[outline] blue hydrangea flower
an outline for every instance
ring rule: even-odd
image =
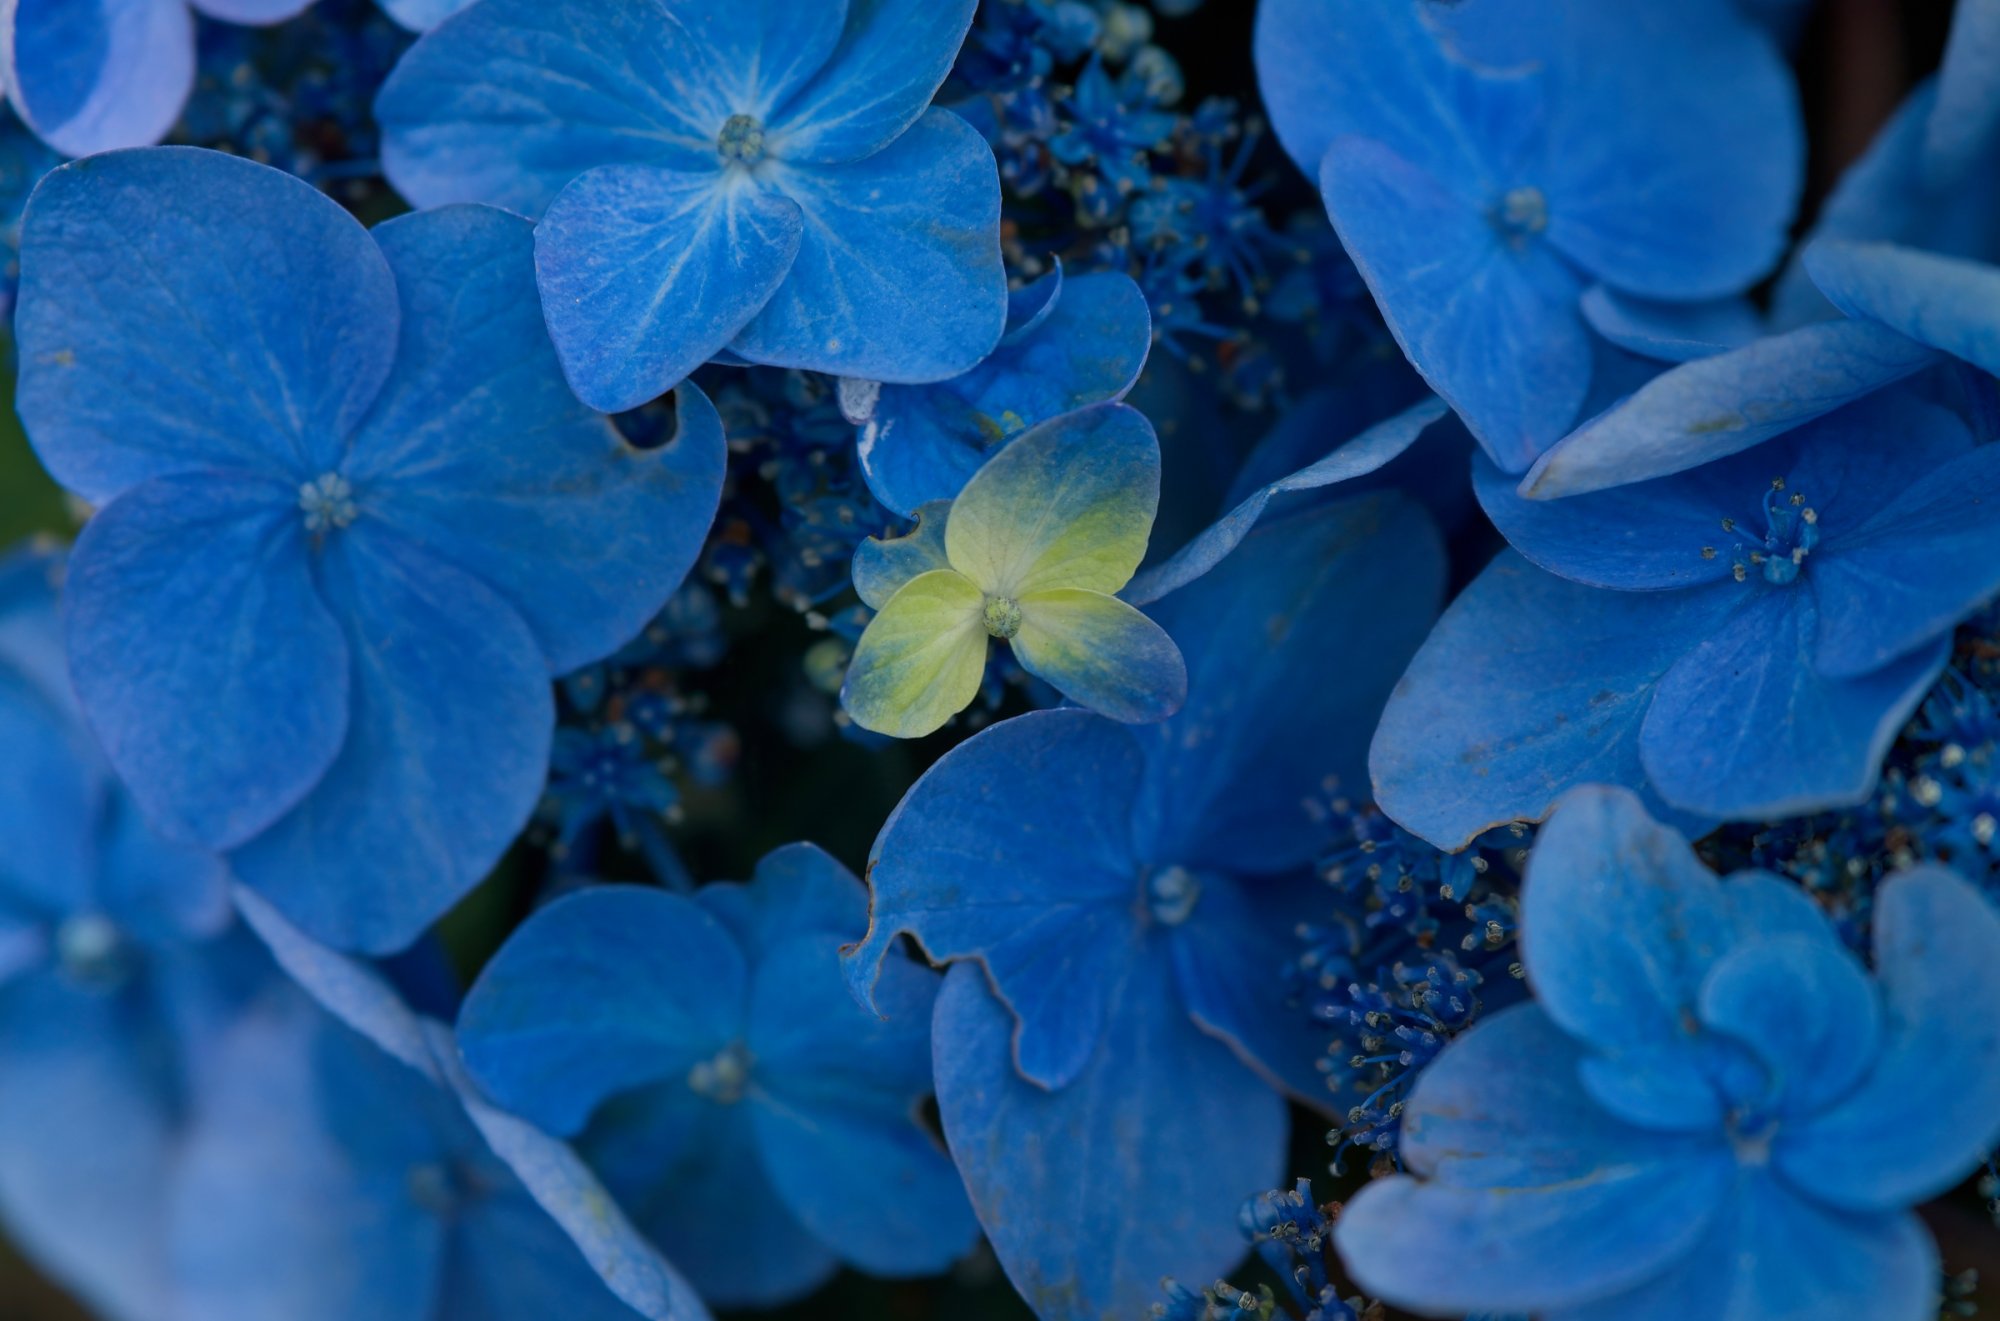
[[[1010,297],[1009,327],[998,348],[972,371],[935,385],[905,386],[844,382],[841,398],[847,417],[861,427],[857,448],[868,489],[888,508],[908,518],[930,501],[953,499],[994,452],[1038,424],[1092,404],[1122,399],[1140,377],[1151,343],[1151,322],[1144,296],[1130,278],[1113,271],[1066,278],[1060,267]]]
[[[938,729],[977,697],[993,640],[1005,640],[1021,667],[1081,705],[1122,721],[1158,721],[1179,709],[1187,687],[1184,661],[1169,635],[1116,593],[1127,586],[1144,557],[1159,501],[1160,455],[1156,437],[1142,413],[1120,404],[1101,404],[1046,422],[994,454],[952,502],[929,505],[915,533],[893,541],[871,541],[856,554],[853,579],[864,602],[877,611],[856,645],[842,691],[842,705],[862,728],[897,737],[920,737]]]
[[[643,404],[725,349],[740,359],[881,381],[925,383],[970,370],[1000,339],[1007,312],[999,245],[999,183],[991,149],[952,112],[926,109],[969,29],[975,0],[648,0],[608,7],[597,0],[485,0],[432,32],[406,56],[378,101],[389,179],[418,206],[477,200],[539,217],[535,258],[545,314],[569,379],[585,401],[609,413]]]
[[[1945,664],[1953,626],[2000,590],[2000,447],[1977,443],[1960,417],[1905,386],[1883,391],[1777,438],[1692,470],[1555,501],[1525,500],[1489,461],[1476,463],[1476,490],[1489,515],[1512,543],[1449,609],[1386,711],[1371,760],[1379,804],[1395,819],[1440,847],[1456,848],[1497,823],[1540,818],[1566,787],[1592,781],[1648,790],[1674,811],[1712,819],[1759,819],[1857,803],[1873,790],[1883,753]]]
[[[1539,837],[1528,869],[1522,928],[1524,959],[1538,1000],[1496,1014],[1449,1047],[1420,1079],[1404,1113],[1403,1159],[1414,1174],[1374,1182],[1348,1203],[1334,1230],[1335,1244],[1359,1284],[1395,1304],[1441,1315],[1479,1307],[1529,1311],[1550,1321],[1632,1321],[1692,1315],[1724,1321],[1800,1321],[1833,1315],[1924,1321],[1937,1315],[1938,1254],[1911,1207],[1968,1176],[2000,1135],[2000,1021],[1989,1009],[2000,994],[2000,915],[1955,873],[1931,866],[1893,876],[1880,890],[1871,977],[1803,892],[1763,872],[1717,878],[1701,866],[1682,837],[1649,819],[1633,794],[1590,785],[1567,796]]]
[[[220,861],[154,836],[109,771],[78,717],[65,668],[54,591],[62,562],[52,554],[28,549],[0,559],[0,788],[0,1096],[0,1213],[13,1240],[46,1270],[116,1321],[162,1321],[171,1315],[166,1225],[175,1154],[185,1132],[192,1063],[248,978],[241,949],[223,935],[232,920]]]
[[[1045,1321],[1143,1315],[1164,1276],[1211,1280],[1242,1253],[1233,1218],[1244,1199],[1278,1182],[1288,1124],[1280,1089],[1309,1103],[1327,1100],[1316,1062],[1325,1040],[1256,951],[1276,949],[1321,900],[1310,866],[1323,840],[1310,807],[1330,779],[1359,785],[1365,738],[1401,664],[1430,625],[1445,571],[1438,536],[1418,507],[1386,493],[1296,513],[1257,529],[1211,572],[1152,607],[1189,660],[1189,701],[1177,717],[1155,726],[1126,726],[1078,709],[1037,712],[998,724],[947,753],[909,792],[878,838],[869,872],[873,894],[870,933],[848,960],[857,994],[867,995],[899,933],[910,932],[935,960],[956,960],[937,1002],[932,1038],[943,1127],[977,1212],[1011,1280]]]
[[[486,208],[454,208],[391,221],[372,235],[308,185],[264,167],[211,152],[161,147],[92,158],[53,172],[31,202],[24,236],[19,409],[39,455],[59,482],[97,507],[72,560],[67,610],[72,673],[90,722],[147,816],[167,836],[230,852],[235,873],[325,940],[377,952],[400,948],[481,879],[532,813],[543,786],[554,720],[548,678],[613,652],[643,628],[693,562],[718,500],[726,447],[713,409],[691,386],[680,393],[680,437],[663,448],[636,450],[568,393],[534,308],[528,223]]]
[[[641,1226],[718,1306],[770,1305],[811,1291],[843,1262],[894,1277],[939,1272],[971,1247],[977,1230],[957,1173],[914,1115],[931,1088],[928,1033],[937,975],[899,956],[887,968],[879,1019],[844,994],[838,953],[866,927],[866,895],[859,882],[816,847],[796,844],[767,856],[750,884],[707,885],[690,898],[638,887],[599,887],[557,901],[530,919],[484,970],[461,1014],[459,1036],[467,1067],[494,1101],[560,1135],[574,1135]]]
[[[1572,425],[1589,391],[1593,349],[1577,298],[1593,280],[1629,296],[1670,301],[1701,301],[1741,293],[1779,258],[1802,179],[1803,143],[1796,92],[1771,37],[1729,5],[1543,4],[1536,0],[1485,0],[1450,6],[1417,0],[1333,4],[1320,0],[1266,0],[1257,17],[1257,71],[1276,129],[1291,157],[1319,184],[1333,222],[1405,353],[1505,471],[1520,472]]]
[[[539,1321],[557,1315],[588,1321],[709,1321],[709,1314],[685,1280],[641,1238],[572,1150],[492,1106],[465,1076],[450,1029],[413,1012],[383,974],[312,941],[252,892],[237,889],[240,910],[282,965],[312,997],[282,983],[234,1022],[206,1063],[210,1081],[183,1156],[174,1207],[174,1260],[184,1315],[220,1321],[349,1321],[362,1317],[407,1321]]]

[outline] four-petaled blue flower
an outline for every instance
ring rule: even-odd
[[[1284,1091],[1309,1102],[1330,1103],[1315,1062],[1325,1042],[1256,951],[1286,939],[1317,901],[1310,865],[1323,840],[1309,807],[1329,781],[1359,785],[1366,737],[1401,665],[1433,618],[1445,571],[1437,533],[1418,507],[1387,494],[1296,512],[1249,534],[1215,569],[1152,608],[1188,660],[1189,700],[1172,720],[1130,727],[1078,709],[1037,712],[998,724],[947,753],[908,793],[879,836],[869,871],[873,897],[869,935],[848,960],[857,994],[868,994],[899,933],[910,932],[935,959],[955,961],[937,1003],[932,1036],[944,1133],[1003,1267],[1044,1321],[1143,1315],[1163,1275],[1210,1280],[1242,1252],[1233,1217],[1244,1199],[1278,1180],[1287,1139]]]
[[[530,919],[484,970],[461,1015],[459,1037],[468,1070],[496,1102],[560,1135],[582,1134],[580,1146],[644,1231],[720,1306],[770,1305],[812,1290],[844,1262],[892,1277],[939,1272],[971,1247],[977,1230],[957,1172],[915,1116],[930,1090],[929,1028],[937,974],[898,956],[886,968],[879,1019],[844,993],[839,950],[866,926],[866,894],[859,882],[815,846],[796,844],[765,857],[751,883],[706,885],[691,898],[631,886],[597,887],[557,901]]]
[[[256,982],[255,943],[223,935],[232,919],[221,861],[164,841],[149,831],[85,731],[70,693],[54,596],[61,559],[31,548],[0,559],[0,877],[0,1212],[15,1243],[106,1315],[122,1321],[166,1321],[173,1280],[167,1245],[168,1198],[191,1104],[191,1068],[242,987]]]
[[[1007,315],[999,242],[999,179],[990,147],[956,114],[928,107],[969,29],[976,0],[628,0],[485,0],[431,32],[403,59],[378,101],[388,176],[417,205],[476,200],[537,217],[536,264],[544,311],[568,377],[584,401],[609,413],[643,404],[725,349],[739,359],[881,381],[934,382],[967,371],[996,346]]]
[[[554,724],[549,677],[607,655],[638,634],[692,565],[718,502],[726,449],[715,410],[690,386],[679,393],[680,436],[664,448],[638,450],[568,393],[533,305],[528,223],[488,208],[457,207],[391,221],[372,235],[311,187],[268,168],[211,152],[157,147],[87,159],[53,172],[31,200],[24,235],[19,409],[38,454],[60,482],[99,508],[75,548],[66,606],[71,666],[85,713],[142,809],[167,836],[230,852],[235,873],[324,940],[377,952],[403,947],[481,879],[531,816],[543,786]]]
[[[1523,899],[1522,952],[1538,1001],[1499,1012],[1451,1045],[1419,1080],[1403,1116],[1402,1158],[1421,1179],[1400,1175],[1364,1187],[1335,1224],[1335,1243],[1359,1284],[1395,1304],[1442,1316],[1480,1307],[1530,1311],[1550,1321],[1634,1321],[1691,1316],[1726,1321],[1811,1321],[1832,1315],[1915,1321],[1936,1317],[1939,1261],[1928,1231],[1909,1208],[1968,1176],[2000,1134],[2000,1024],[1987,1009],[2000,998],[2000,914],[1957,874],[1930,866],[1890,877],[1876,895],[1873,979],[1800,889],[1761,871],[1719,879],[1704,869],[1682,837],[1651,820],[1631,793],[1590,785],[1568,794],[1534,845]]]
[[[1567,787],[1586,782],[1623,784],[1692,819],[1766,819],[1861,802],[1873,789],[1886,748],[1946,663],[1953,626],[2000,592],[2000,446],[1978,443],[1961,418],[1909,386],[1895,386],[1734,455],[1676,473],[1677,451],[1663,447],[1656,462],[1671,474],[1556,500],[1526,500],[1491,462],[1478,461],[1475,487],[1489,515],[1512,544],[1451,605],[1385,712],[1370,760],[1380,805],[1401,823],[1441,847],[1457,848],[1496,823],[1541,817]],[[1734,416],[1756,416],[1755,396],[1734,404]]]
[[[1427,0],[1263,0],[1256,29],[1258,74],[1279,137],[1294,160],[1318,183],[1338,233],[1411,362],[1460,414],[1496,464],[1518,474],[1574,423],[1590,388],[1594,351],[1578,298],[1593,282],[1638,298],[1695,302],[1742,292],[1778,261],[1802,180],[1803,144],[1795,87],[1771,38],[1732,6],[1490,0],[1453,5]]]
[[[970,372],[932,385],[902,386],[849,381],[841,386],[842,411],[862,428],[856,447],[868,489],[886,506],[908,518],[927,502],[953,499],[992,454],[1032,427],[1092,404],[1121,400],[1138,380],[1151,345],[1151,322],[1144,296],[1127,275],[1109,272],[1066,278],[1061,267],[1011,296],[1008,330],[995,351]]]

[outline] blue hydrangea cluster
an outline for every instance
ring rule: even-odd
[[[710,1321],[718,1315],[1196,1321],[1806,1321],[1974,1316],[2000,1261],[2000,3],[1886,9],[1774,0],[0,0],[0,1235],[0,1315],[31,1321]]]

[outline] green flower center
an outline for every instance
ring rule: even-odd
[[[765,130],[761,121],[749,115],[735,114],[727,120],[720,131],[717,141],[718,152],[724,161],[749,165],[761,160],[764,154]]]
[[[993,596],[986,599],[982,615],[983,625],[990,636],[1002,639],[1010,639],[1016,636],[1022,624],[1023,614],[1018,604],[1012,600],[1004,597]]]

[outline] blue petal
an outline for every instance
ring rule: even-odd
[[[1883,756],[1942,668],[1950,649],[1945,637],[1869,674],[1845,680],[1822,675],[1813,664],[1816,607],[1803,593],[1751,584],[1758,597],[1710,628],[1681,633],[1683,654],[1658,683],[1640,735],[1640,760],[1661,798],[1683,811],[1725,819],[1770,819],[1859,804],[1874,790]],[[1729,584],[1700,594],[1728,597]]]
[[[886,382],[926,382],[947,379],[970,369],[994,349],[1005,326],[1007,297],[999,246],[999,184],[993,152],[975,130],[949,111],[931,110],[888,147],[865,160],[839,165],[783,164],[773,172],[776,183],[804,213],[804,235],[790,273],[754,320],[728,346],[747,360]]]
[[[8,841],[0,866],[0,909],[33,927],[91,905],[91,881],[97,869],[97,834],[107,778],[89,736],[0,654],[0,746],[8,750],[0,762],[0,836]]]
[[[2000,591],[2000,447],[1983,445],[1939,467],[1892,498],[1857,529],[1828,537],[1823,552],[1816,552],[1809,573],[1819,615],[1814,658],[1822,674],[1839,677],[1864,675],[1946,633]]]
[[[1988,264],[1888,244],[1822,240],[1806,250],[1803,261],[1814,282],[1843,313],[1883,325],[1920,343],[1942,350],[1992,373],[2000,369],[2000,270]]]
[[[1714,964],[1699,994],[1701,1023],[1749,1045],[1770,1071],[1775,1096],[1789,1116],[1809,1116],[1847,1093],[1875,1062],[1880,1039],[1880,1005],[1866,972],[1852,954],[1824,938],[1789,937],[1740,945]]]
[[[916,509],[917,526],[902,536],[885,540],[871,537],[855,549],[851,570],[856,590],[865,604],[879,612],[903,585],[922,574],[951,567],[945,548],[945,533],[951,506],[949,499],[930,502]]]
[[[378,5],[396,22],[407,29],[416,32],[426,32],[470,4],[472,0],[377,0]]]
[[[1012,653],[1025,671],[1050,685],[1072,702],[1126,723],[1145,724],[1161,721],[1181,708],[1187,694],[1187,677],[1182,657],[1170,636],[1137,608],[1114,596],[1082,589],[1066,588],[1024,594],[1018,601],[1023,617],[1018,632],[1011,640]]]
[[[1403,1116],[1403,1157],[1427,1182],[1400,1175],[1369,1184],[1346,1204],[1333,1241],[1357,1283],[1394,1304],[1440,1315],[1471,1310],[1540,1311],[1591,1300],[1652,1276],[1697,1242],[1733,1169],[1726,1149],[1632,1129],[1599,1111],[1574,1082],[1581,1052],[1537,1006],[1521,1004],[1494,1015],[1448,1047],[1420,1078]]]
[[[768,150],[782,160],[828,163],[858,160],[883,149],[919,119],[949,72],[971,25],[978,0],[848,0],[845,29],[838,46],[813,78],[770,116]]]
[[[24,229],[21,292],[16,324],[21,366],[17,405],[36,450],[57,480],[96,505],[149,477],[209,470],[251,470],[301,483],[332,467],[343,441],[373,402],[394,362],[398,311],[394,281],[377,245],[345,211],[311,186],[277,170],[213,152],[171,147],[75,162],[47,176],[31,201]]]
[[[1386,706],[1369,755],[1376,800],[1395,821],[1443,849],[1459,849],[1489,828],[1518,820],[1539,820],[1566,788],[1600,782],[1639,790],[1647,781],[1639,759],[1639,733],[1656,685],[1691,643],[1738,603],[1726,588],[1667,593],[1612,592],[1581,586],[1544,572],[1511,551],[1503,552],[1447,609]]]
[[[0,1035],[8,1043],[0,1067],[0,1202],[10,1236],[39,1266],[121,1321],[152,1321],[163,1316],[162,1302],[173,1290],[164,1241],[166,1206],[185,1100],[168,1065],[176,1046],[163,1017],[166,1006],[148,1002],[148,991],[135,986],[116,996],[70,985],[54,969],[44,969],[0,987]]]
[[[1234,878],[1212,871],[1197,874],[1199,893],[1187,918],[1167,931],[1178,987],[1197,1026],[1228,1044],[1244,1064],[1304,1104],[1328,1112],[1335,1104],[1320,1064],[1327,1057],[1328,1035],[1325,1026],[1300,1010],[1294,990],[1259,960],[1242,957],[1247,949],[1284,949],[1295,945],[1301,924],[1323,919],[1327,890],[1320,878],[1305,872],[1283,877]]]
[[[402,350],[382,397],[356,437],[346,472],[365,508],[498,590],[530,625],[553,672],[563,673],[606,656],[637,636],[670,597],[696,559],[720,498],[727,449],[721,423],[708,399],[690,384],[676,394],[680,430],[667,446],[641,450],[625,442],[611,424],[580,406],[562,377],[536,305],[530,227],[522,220],[486,208],[456,207],[391,221],[376,232],[403,292]]]
[[[681,1274],[644,1240],[577,1154],[524,1121],[498,1111],[483,1099],[460,1065],[449,1029],[437,1023],[426,1024],[437,1066],[481,1137],[564,1233],[612,1294],[649,1321],[709,1321],[709,1312]]]
[[[452,1316],[485,1321],[545,1321],[554,1316],[569,1321],[631,1321],[639,1313],[613,1293],[542,1207],[525,1194],[514,1190],[509,1195],[484,1197],[468,1209],[447,1263],[443,1292]]]
[[[703,1299],[722,1307],[772,1307],[809,1294],[839,1269],[839,1257],[796,1219],[777,1192],[760,1152],[747,1105],[720,1106],[692,1092],[681,1080],[610,1102],[579,1145],[648,1239],[684,1268]]]
[[[333,533],[321,562],[321,581],[346,632],[352,669],[348,733],[337,760],[302,804],[231,857],[238,876],[315,937],[335,946],[380,954],[402,949],[483,879],[533,812],[545,781],[554,717],[546,665],[525,622],[486,585],[377,525],[361,524]],[[366,839],[372,845],[358,853],[351,842]]]
[[[349,724],[348,657],[338,626],[318,594],[308,540],[293,492],[267,480],[211,474],[156,478],[121,496],[89,522],[73,555],[67,589],[68,643],[80,698],[107,753],[147,815],[169,837],[218,849],[242,844],[298,804],[333,764]]]
[[[1164,958],[1157,952],[1130,962],[1110,990],[1106,1032],[1086,1067],[1063,1088],[1048,1093],[1016,1075],[1009,1058],[1010,1015],[973,966],[952,968],[939,997],[934,1027],[939,1106],[944,1129],[980,1219],[1010,1280],[1043,1321],[1083,1321],[1143,1315],[1164,1277],[1213,1280],[1244,1254],[1234,1215],[1246,1198],[1275,1184],[1284,1167],[1287,1121],[1282,1099],[1186,1019]],[[1160,1160],[1166,1151],[1199,1153],[1186,1160]]]
[[[684,1078],[693,1066],[716,1055],[744,1032],[748,973],[743,954],[728,931],[691,899],[655,889],[607,885],[568,896],[537,912],[512,936],[480,974],[459,1016],[459,1039],[468,1071],[497,1103],[559,1136],[574,1135],[607,1097],[654,1081]]]
[[[855,994],[869,1000],[879,965],[899,933],[912,933],[935,962],[976,957],[984,964],[1001,996],[1019,1019],[1015,1056],[1022,1073],[1045,1087],[1062,1087],[1086,1066],[1097,1041],[1126,948],[1135,938],[1134,906],[1141,875],[1129,836],[1129,816],[1141,773],[1141,752],[1124,727],[1081,710],[1035,712],[989,728],[946,754],[905,796],[876,841],[868,872],[873,896],[868,935],[846,960]]]
[[[1792,332],[1758,340],[1739,349],[1690,362],[1664,373],[1608,412],[1580,426],[1533,465],[1522,485],[1522,494],[1535,498],[1570,496],[1681,472],[1750,448],[1908,376],[1937,360],[1934,352],[1882,327],[1860,322],[1840,321],[1809,325]]]
[[[731,114],[762,116],[825,61],[839,35],[845,7],[836,1],[800,9],[766,0],[695,0],[691,3],[622,5],[608,10],[593,0],[488,0],[453,17],[404,55],[377,100],[385,170],[397,190],[419,207],[479,201],[537,218],[570,180],[596,167],[647,164],[686,170],[716,170],[718,134]]]
[[[1679,363],[1713,355],[1748,344],[1761,333],[1757,308],[1745,298],[1730,298],[1694,303],[1660,302],[1624,295],[1600,283],[1586,290],[1579,305],[1586,321],[1595,331],[1623,349],[1657,361]]]
[[[1299,470],[1261,485],[1167,561],[1142,572],[1120,595],[1137,605],[1150,604],[1205,575],[1241,544],[1261,519],[1273,499],[1348,482],[1376,473],[1409,450],[1447,411],[1439,401],[1427,398],[1360,433]]]
[[[850,1263],[873,1274],[897,1276],[937,1273],[970,1250],[979,1233],[959,1175],[933,1137],[916,1120],[931,1085],[930,1019],[938,975],[897,956],[887,962],[874,994],[881,1017],[840,993],[839,937],[813,933],[789,938],[770,949],[754,975],[749,1042],[757,1084],[752,1118],[765,1170],[792,1214]]]
[[[1027,334],[1012,329],[996,351],[968,373],[932,387],[883,387],[858,439],[858,453],[869,488],[890,508],[909,517],[924,503],[953,498],[996,448],[1037,424],[1094,403],[1122,399],[1137,380],[1151,344],[1151,321],[1144,295],[1126,275],[1109,271],[1072,278],[1042,306],[1044,315]],[[1039,290],[1061,279],[1058,271],[1032,287]]]
[[[1153,614],[1185,651],[1190,674],[1189,701],[1176,718],[1155,730],[1136,731],[1147,756],[1146,788],[1136,832],[1142,857],[1150,863],[1213,867],[1230,873],[1268,873],[1309,864],[1325,840],[1308,805],[1334,792],[1365,794],[1367,745],[1384,703],[1436,617],[1444,586],[1444,554],[1435,529],[1415,503],[1386,492],[1291,515],[1254,533],[1214,571],[1156,604]],[[1357,650],[1343,640],[1365,635],[1372,643]]]
[[[750,884],[708,884],[696,891],[696,901],[731,929],[746,951],[763,951],[790,936],[806,932],[830,934],[851,941],[867,929],[868,889],[842,865],[816,845],[801,843],[781,846],[759,860]]]
[[[294,17],[310,7],[314,0],[187,0],[195,9],[207,16],[227,22],[248,25],[269,25]]]
[[[1996,133],[2000,133],[2000,5],[1990,0],[1968,0],[1956,7],[1938,81],[1937,99],[1926,124],[1923,161],[1932,180],[1947,186],[1989,162]]]
[[[536,270],[545,316],[565,373],[583,401],[604,412],[627,411],[663,393],[732,341],[766,306],[801,252],[801,208],[783,196],[749,186],[731,186],[718,168],[695,172],[636,164],[603,166],[579,176],[556,198],[535,233]]]
[[[1320,174],[1322,195],[1344,245],[1373,293],[1397,342],[1434,390],[1456,409],[1493,460],[1508,471],[1523,471],[1573,423],[1590,384],[1590,336],[1576,309],[1579,282],[1557,257],[1542,245],[1511,246],[1481,211],[1448,191],[1445,185],[1377,142],[1344,138],[1330,150]]]
[[[1894,1211],[1942,1193],[1974,1170],[2000,1136],[2000,1026],[1990,1014],[1965,1012],[1965,1005],[1991,1005],[2000,993],[2000,918],[1986,899],[1954,873],[1927,866],[1890,878],[1877,894],[1875,913],[1875,963],[1884,1006],[1883,1047],[1872,1073],[1839,1104],[1810,1123],[1782,1132],[1772,1155],[1777,1168],[1789,1179],[1831,1205],[1854,1211]]]
[[[1630,1290],[1577,1307],[1549,1310],[1548,1321],[1678,1321],[1697,1316],[1709,1321],[1812,1321],[1829,1316],[1866,1316],[1872,1321],[1927,1321],[1937,1311],[1940,1262],[1929,1233],[1915,1216],[1857,1216],[1836,1213],[1761,1170],[1745,1169],[1719,1197],[1720,1205],[1703,1239],[1668,1269]]]
[[[292,925],[282,914],[254,892],[239,884],[232,892],[236,908],[282,969],[326,1010],[386,1054],[428,1077],[436,1072],[421,1022],[379,969],[323,945]]]
[[[141,147],[162,140],[173,126],[193,86],[195,75],[195,44],[192,20],[184,5],[153,0],[17,0],[6,12],[7,33],[0,33],[0,51],[6,58],[0,81],[21,118],[48,144],[68,156],[86,156],[119,148]]]
[[[210,853],[169,842],[155,833],[126,793],[114,789],[104,806],[100,825],[103,835],[96,887],[96,901],[122,932],[145,944],[165,945],[218,935],[231,919],[228,873],[221,859]]]

